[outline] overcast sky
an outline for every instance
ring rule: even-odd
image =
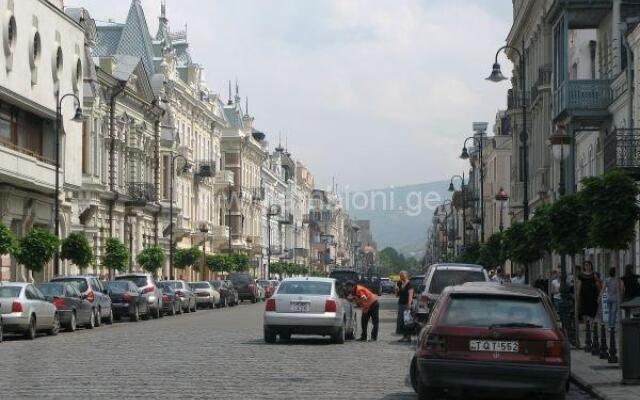
[[[287,138],[290,152],[310,167],[319,185],[330,185],[333,175],[341,187],[356,189],[373,189],[446,179],[466,168],[458,158],[464,138],[470,135],[472,121],[488,121],[492,127],[496,111],[505,106],[508,83],[494,84],[486,81],[497,48],[504,44],[511,20],[512,4],[505,0],[167,0],[167,13],[172,30],[182,30],[187,23],[192,59],[204,66],[209,86],[227,97],[227,80],[239,78],[241,96],[249,96],[250,112],[256,119],[256,127],[266,133],[272,145],[277,144],[279,132]],[[95,19],[125,21],[130,0],[66,0],[65,5],[85,6]],[[142,0],[148,22],[155,36],[161,0]],[[511,64],[506,64],[502,72],[511,72]]]

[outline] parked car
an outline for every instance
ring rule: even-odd
[[[102,322],[112,324],[114,320],[111,304],[111,300],[101,282],[95,276],[89,275],[75,275],[71,276],[65,276],[55,277],[49,282],[67,282],[73,284],[81,293],[85,299],[91,303],[95,316],[95,326],[100,326]]]
[[[395,294],[396,287],[397,287],[396,283],[395,283],[387,278],[382,278],[381,282],[382,288],[382,293],[385,294]]]
[[[163,280],[156,283],[158,287],[162,292],[163,303],[163,311],[165,315],[174,315],[182,313],[181,299],[177,293],[170,284],[166,284]]]
[[[189,284],[194,292],[196,296],[196,305],[201,306],[212,309],[215,307],[220,308],[220,295],[218,291],[207,281],[199,281],[197,282],[192,282]]]
[[[79,290],[72,284],[64,282],[51,282],[47,283],[37,284],[36,287],[44,296],[46,300],[50,302],[56,307],[61,325],[67,330],[73,332],[80,325],[92,330],[95,326],[95,314],[91,303],[83,297]]]
[[[237,292],[233,286],[229,281],[215,280],[213,281],[209,281],[216,291],[217,290],[220,294],[220,303],[221,307],[234,306],[239,302]]]
[[[460,285],[469,282],[488,282],[489,278],[485,269],[481,265],[465,264],[435,264],[430,266],[420,287],[413,286],[419,288],[413,292],[420,296],[413,304],[415,318],[419,325],[427,321],[428,316],[441,293],[446,286]]]
[[[141,316],[148,317],[151,313],[150,306],[141,289],[132,281],[121,279],[107,282],[106,288],[111,299],[114,312],[114,316],[118,321],[123,317],[128,317],[131,321],[138,322]]]
[[[275,290],[275,288],[271,280],[259,280],[258,279],[257,284],[264,289],[265,293],[265,298],[270,298],[273,294]]]
[[[238,293],[239,301],[249,300],[253,303],[257,302],[259,297],[258,288],[251,274],[247,273],[233,273],[230,277],[230,281],[232,282]]]
[[[331,278],[323,278],[307,277],[305,278],[288,278],[282,281],[274,295],[266,303],[264,318],[264,340],[268,343],[275,343],[278,334],[281,340],[289,340],[292,334],[321,335],[330,336],[335,343],[343,344],[346,339],[354,339],[356,327],[355,311],[350,302],[338,294],[336,287],[336,280]]]
[[[351,282],[358,283],[360,280],[360,276],[358,272],[352,269],[334,269],[330,272],[329,277],[335,279],[339,294],[343,292],[344,286],[347,282]]]
[[[116,276],[114,280],[127,280],[133,282],[141,291],[142,297],[146,299],[150,309],[150,315],[154,318],[159,318],[163,315],[162,311],[163,307],[162,302],[162,293],[158,288],[152,275],[148,273],[132,273]]]
[[[11,282],[11,283],[0,283],[0,309],[2,313],[3,329],[4,332],[10,332],[21,333],[28,339],[32,340],[36,337],[38,332],[43,331],[50,335],[57,335],[60,328],[60,323],[56,307],[45,299],[44,295],[31,283],[25,283]]]
[[[570,350],[568,341],[556,320],[554,310],[547,296],[536,288],[505,286],[490,282],[476,283],[445,287],[439,298],[426,326],[420,333],[415,353],[410,366],[411,383],[421,399],[439,398],[438,393],[444,389],[453,389],[476,394],[495,394],[533,398],[538,394],[547,399],[564,399],[570,372]]]
[[[163,285],[168,285],[173,288],[176,293],[180,299],[180,304],[183,311],[187,313],[192,312],[196,312],[197,308],[196,299],[195,294],[190,286],[186,281],[180,280],[170,280],[166,281],[162,281]]]

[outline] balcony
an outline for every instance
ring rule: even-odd
[[[615,168],[619,168],[628,172],[637,179],[640,179],[640,128],[617,128],[605,138],[604,149],[604,165],[605,171]]]
[[[2,141],[0,144],[0,181],[13,184],[17,186],[37,190],[51,192],[55,192],[55,166],[53,161],[7,142]],[[61,169],[60,174],[60,181],[61,187],[63,182],[63,175]]]
[[[229,235],[229,226],[219,226],[213,226],[210,232],[213,238],[214,245],[228,245]]]
[[[216,165],[215,161],[211,160],[200,160],[196,162],[194,173],[196,177],[206,178],[215,176],[216,172]]]
[[[308,258],[309,254],[309,250],[305,248],[294,248],[293,250],[293,254],[295,257]]]
[[[555,121],[567,117],[578,118],[582,120],[594,120],[598,121],[609,117],[608,107],[612,101],[611,79],[604,79],[602,80],[569,80],[562,83],[558,89],[554,92],[553,101],[553,117]]]
[[[129,201],[127,201],[127,205],[132,206],[144,206],[148,203],[158,201],[158,197],[157,192],[155,187],[152,183],[140,182],[127,182],[126,186],[127,192],[127,196],[129,197]]]
[[[225,170],[221,170],[220,172],[215,175],[215,179],[214,183],[218,188],[223,189],[229,186],[234,184],[234,173],[231,171]]]
[[[549,88],[551,84],[552,68],[551,64],[547,64],[542,66],[538,68],[538,77],[531,89],[531,100],[535,103],[538,98],[543,91]]]

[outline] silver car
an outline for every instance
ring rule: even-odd
[[[134,283],[140,290],[143,297],[146,298],[149,306],[149,311],[152,317],[156,319],[163,316],[162,292],[157,286],[152,274],[146,273],[129,273],[122,275],[116,276],[114,280],[128,280]]]
[[[43,331],[51,335],[58,334],[60,327],[59,317],[55,306],[46,300],[43,294],[32,283],[0,283],[0,311],[2,318],[4,332],[14,332],[24,334],[27,339],[33,340],[39,331]]]
[[[268,343],[274,343],[279,334],[281,340],[288,340],[293,334],[330,336],[335,343],[343,344],[346,339],[354,339],[356,326],[355,312],[350,302],[339,296],[336,290],[336,280],[331,278],[302,277],[285,279],[279,285],[275,293],[271,298],[267,299],[264,316],[264,340]]]
[[[197,306],[195,294],[189,283],[183,280],[168,280],[166,281],[162,281],[162,285],[168,285],[173,288],[180,299],[180,303],[182,308],[185,313],[194,312],[197,310]]]
[[[195,294],[196,298],[196,305],[208,308],[213,308],[215,307],[220,308],[220,293],[213,288],[212,284],[206,281],[201,281],[197,282],[192,282],[189,284]]]

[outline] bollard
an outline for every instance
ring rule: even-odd
[[[616,340],[615,328],[611,328],[610,331],[610,343],[609,348],[608,363],[618,363],[617,351]]]
[[[607,359],[608,357],[608,348],[606,338],[606,324],[603,323],[601,326],[601,335],[599,359]]]
[[[584,348],[585,352],[590,353],[592,350],[591,326],[590,320],[586,319],[585,324],[585,343]]]
[[[599,335],[598,331],[599,327],[599,323],[596,321],[594,321],[593,328],[593,338],[592,345],[591,354],[595,356],[599,355],[600,348]]]

